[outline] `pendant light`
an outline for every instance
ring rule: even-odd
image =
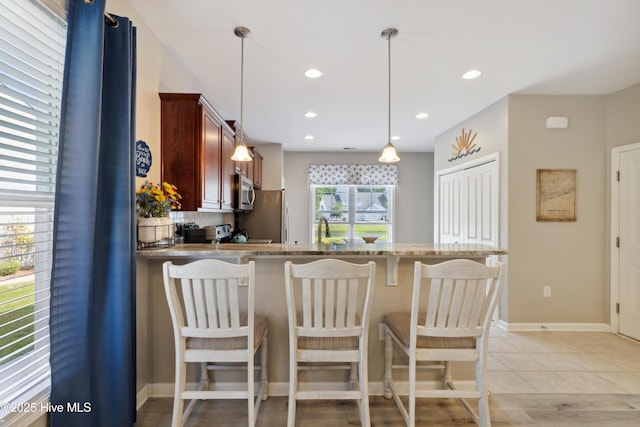
[[[391,142],[391,38],[396,36],[398,34],[398,30],[394,28],[388,28],[382,31],[381,36],[388,40],[388,136],[386,145],[379,160],[380,162],[389,163],[398,162],[400,159],[397,154],[395,148]]]
[[[236,27],[234,30],[234,34],[241,39],[241,81],[240,88],[241,86],[240,97],[240,126],[236,128],[236,132],[235,136],[236,142],[236,146],[231,159],[235,161],[245,162],[253,160],[243,139],[243,92],[244,70],[244,39],[251,35],[251,31],[245,27]]]

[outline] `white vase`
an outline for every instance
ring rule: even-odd
[[[138,223],[138,241],[145,243],[152,243],[172,238],[175,232],[173,223],[169,217],[152,217],[150,218],[141,218]]]

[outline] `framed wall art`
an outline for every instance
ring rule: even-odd
[[[576,221],[576,169],[537,169],[536,184],[537,193],[536,194],[536,221],[554,221],[567,222]]]

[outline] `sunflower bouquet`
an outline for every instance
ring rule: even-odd
[[[136,192],[137,211],[138,215],[144,218],[157,217],[167,217],[170,210],[177,210],[181,208],[180,200],[182,199],[175,186],[164,181],[161,186],[147,180]]]

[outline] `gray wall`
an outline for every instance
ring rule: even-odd
[[[606,167],[606,98],[602,96],[542,96],[510,95],[509,100],[509,286],[509,322],[587,323],[609,323],[607,267],[608,249],[606,238],[606,204],[605,189],[607,184]],[[576,169],[576,222],[536,222],[536,169],[564,169]],[[565,129],[546,129],[545,118],[556,115],[569,117],[569,127]],[[551,285],[551,298],[543,298],[543,285]]]
[[[459,125],[438,136],[435,142],[434,165],[435,172],[463,164],[494,153],[500,153],[500,166],[499,189],[500,196],[499,209],[498,247],[507,248],[509,232],[508,225],[508,190],[509,186],[507,170],[509,165],[508,150],[508,98],[505,97],[473,116],[469,118]],[[473,143],[480,147],[480,151],[466,157],[452,161],[448,161],[452,156],[452,145],[456,144],[456,137],[460,136],[463,128],[467,132],[472,129],[472,133],[478,133]],[[507,276],[498,308],[500,319],[508,320],[508,301],[509,289]],[[501,261],[506,261],[507,257],[502,257]],[[438,232],[434,229],[434,234]]]
[[[433,153],[400,153],[401,160],[398,164],[399,182],[396,190],[394,242],[399,243],[433,243]],[[284,151],[284,174],[291,218],[291,242],[297,241],[304,244],[309,242],[311,222],[309,185],[308,184],[308,164],[378,164],[379,152],[290,152]]]
[[[501,151],[501,246],[508,248],[507,292],[501,301],[500,318],[510,323],[549,324],[608,324],[610,319],[609,306],[610,172],[610,148],[640,141],[640,84],[609,95],[593,96],[511,95],[464,121],[437,138],[434,156],[435,172],[450,167],[451,147],[462,128],[478,131],[476,141],[483,149],[471,158]],[[536,201],[536,169],[569,168],[577,169],[577,221],[567,223],[537,222],[535,217]],[[566,129],[546,129],[545,122],[547,116],[568,116],[570,126]],[[552,298],[543,298],[542,289],[546,284],[552,287]]]

